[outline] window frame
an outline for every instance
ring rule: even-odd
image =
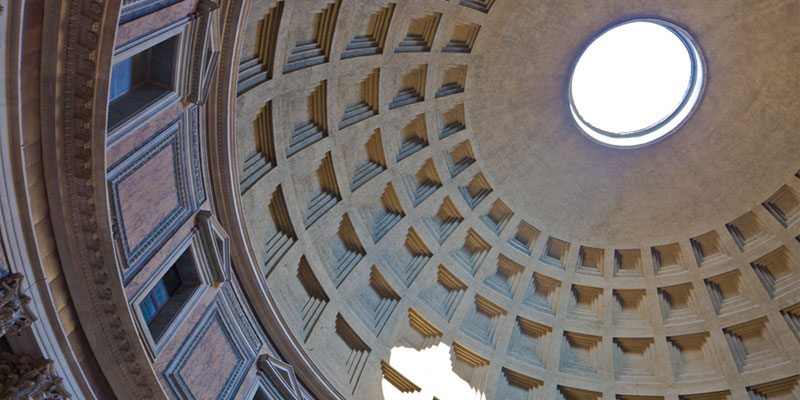
[[[287,396],[281,393],[280,390],[272,380],[267,375],[264,371],[258,370],[256,373],[256,380],[247,392],[247,394],[243,399],[250,400],[261,400],[256,398],[256,396],[260,391],[266,396],[266,400],[297,400],[291,394]]]
[[[170,300],[174,298],[179,289],[183,286],[183,280],[181,279],[179,271],[175,270],[174,279],[170,276],[171,284],[166,283],[165,280],[173,269],[174,265],[170,267],[156,284],[144,298],[140,304],[143,314],[145,313],[143,306],[148,300],[152,301],[154,311],[149,318],[145,315],[144,319],[148,326],[154,321],[170,301]],[[162,286],[162,284],[167,295],[163,303],[159,305],[158,296],[155,290]]]
[[[197,228],[195,228],[156,270],[129,303],[130,310],[148,352],[155,360],[172,339],[184,320],[190,315],[201,298],[213,285],[205,252]],[[170,316],[165,327],[158,337],[154,337],[149,324],[141,308],[142,303],[148,298],[153,290],[187,250],[191,256],[196,279],[194,287],[187,287],[190,291],[177,312]],[[175,293],[181,291],[182,285]],[[169,303],[168,299],[165,306]]]
[[[148,119],[164,109],[168,105],[178,101],[183,97],[186,90],[186,63],[190,36],[191,18],[185,18],[123,46],[116,49],[108,76],[109,82],[108,105],[106,120],[106,127],[109,145],[124,135],[124,133],[139,126]],[[115,126],[110,126],[108,120],[111,103],[111,84],[113,67],[118,64],[155,47],[171,39],[176,39],[172,76],[172,82],[169,89],[148,104],[122,119]],[[114,100],[119,100],[123,95]]]

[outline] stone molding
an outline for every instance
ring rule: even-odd
[[[52,230],[35,228],[33,209],[38,205],[47,204],[45,199],[31,193],[29,184],[31,179],[37,179],[42,173],[41,168],[31,174],[27,167],[29,160],[28,146],[22,145],[29,139],[43,134],[39,127],[39,113],[28,109],[22,112],[26,99],[38,97],[40,93],[31,93],[27,85],[32,83],[25,78],[31,73],[31,66],[21,61],[29,56],[39,58],[37,41],[41,41],[39,25],[25,29],[24,17],[28,15],[38,15],[45,3],[24,1],[2,1],[5,7],[4,12],[0,14],[0,30],[6,34],[2,39],[6,50],[0,56],[0,73],[4,78],[0,84],[0,92],[6,96],[0,108],[0,182],[0,213],[4,222],[0,231],[5,261],[1,275],[10,272],[20,273],[28,279],[20,292],[31,298],[27,308],[38,319],[20,334],[6,337],[14,350],[25,349],[24,353],[40,358],[53,360],[52,369],[63,378],[62,386],[69,392],[88,399],[94,398],[92,386],[86,372],[78,360],[55,305],[53,293],[45,280],[48,271],[44,265],[46,261],[39,258],[42,244],[52,240]],[[24,47],[25,40],[37,48],[37,52]],[[32,68],[38,70],[38,64]]]
[[[300,400],[303,398],[299,389],[298,383],[292,366],[268,355],[261,355],[257,361],[257,368],[266,375],[269,380],[277,389],[283,398],[290,400]]]
[[[51,217],[65,277],[90,345],[113,390],[118,398],[161,399],[166,397],[137,332],[127,301],[122,283],[121,270],[116,260],[112,235],[110,211],[105,205],[107,201],[105,161],[106,121],[109,80],[116,28],[121,2],[102,0],[74,0],[47,3],[44,22],[43,47],[60,48],[60,52],[42,53],[42,142],[47,185]]]
[[[197,223],[200,235],[208,262],[215,284],[219,284],[230,281],[232,276],[230,257],[230,241],[228,235],[211,212],[202,209],[197,216]]]
[[[158,10],[180,1],[181,0],[128,0],[125,1],[120,13],[120,21],[123,23],[134,19],[138,17]]]
[[[219,2],[214,0],[200,0],[197,5],[195,13],[196,22],[190,64],[188,100],[201,106],[206,103],[210,87],[219,63],[219,37],[218,16]]]

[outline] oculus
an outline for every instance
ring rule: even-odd
[[[680,128],[692,113],[699,102],[704,88],[705,72],[702,55],[695,41],[686,30],[667,21],[656,19],[633,19],[611,26],[592,39],[582,51],[574,64],[569,84],[568,96],[571,113],[578,127],[593,140],[607,146],[621,148],[641,147],[659,140]]]

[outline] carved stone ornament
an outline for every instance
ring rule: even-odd
[[[219,2],[214,0],[200,0],[195,11],[196,24],[192,48],[189,78],[188,100],[199,105],[204,105],[207,99],[212,80],[216,72],[219,63],[220,45],[220,31],[218,15]]]
[[[4,352],[0,354],[0,398],[8,400],[46,400],[67,399],[72,397],[61,386],[62,379],[54,374],[51,360],[35,360],[27,355],[15,355]]]
[[[59,40],[45,42],[47,46],[58,46],[59,52],[44,52],[41,64],[42,76],[56,78],[41,86],[42,110],[43,151],[58,155],[44,159],[48,192],[55,194],[49,198],[49,207],[65,277],[84,329],[103,333],[90,342],[91,350],[104,356],[97,359],[117,398],[142,400],[166,398],[144,347],[139,344],[138,334],[122,286],[122,272],[116,262],[111,231],[105,174],[95,172],[104,167],[103,151],[107,133],[106,111],[108,107],[108,76],[114,52],[114,34],[118,25],[121,1],[99,0],[62,0],[47,3],[47,7],[59,5],[60,12],[45,12],[44,25],[48,30],[48,37]]]
[[[27,304],[32,300],[29,297],[19,292],[20,286],[23,276],[17,273],[12,273],[0,279],[0,338],[6,334],[15,334],[19,332],[30,325],[35,319],[27,308]]]
[[[200,229],[200,234],[211,271],[212,271],[214,282],[219,283],[229,281],[232,275],[230,257],[230,241],[228,235],[212,213],[202,209],[198,214],[197,219],[197,224]]]
[[[302,399],[295,374],[292,366],[268,355],[263,355],[258,358],[257,365],[258,369],[266,374],[269,379],[281,393],[284,398],[292,400],[297,400]]]

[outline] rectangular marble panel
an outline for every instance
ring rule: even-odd
[[[126,282],[130,280],[155,252],[180,226],[192,214],[194,203],[188,186],[190,173],[185,154],[185,145],[186,135],[183,122],[177,119],[161,133],[126,158],[109,173],[109,192],[111,196],[113,215],[113,228],[122,257]]]
[[[222,298],[218,297],[216,301],[211,305],[177,351],[164,372],[169,387],[177,398],[186,399],[216,399],[225,400],[234,398],[251,365],[255,360],[255,355],[230,314],[221,304]]]

